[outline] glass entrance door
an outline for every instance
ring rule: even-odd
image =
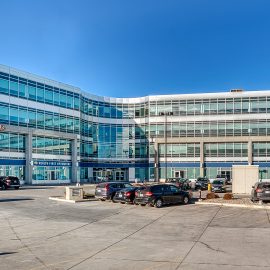
[[[226,180],[230,180],[231,178],[231,170],[230,168],[226,169],[228,168],[220,168],[219,170],[218,168],[218,173],[217,177],[225,178]]]
[[[185,176],[185,171],[183,170],[179,170],[181,171],[175,171],[174,176],[176,178],[184,178]]]
[[[98,169],[94,169],[93,174],[94,180],[99,182],[100,181],[123,181],[128,179],[127,176],[128,169],[119,169],[121,168],[115,169],[108,169],[96,168]]]
[[[118,181],[124,181],[125,179],[125,171],[120,171],[122,170],[118,171],[115,171],[115,180]]]

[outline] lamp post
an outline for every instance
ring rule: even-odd
[[[158,173],[157,175],[158,163],[158,157],[156,148],[154,143],[154,139],[153,135],[150,136],[151,140],[151,144],[154,144],[154,181],[159,182],[159,179],[157,179],[158,177],[157,178]],[[149,153],[150,155],[150,152]]]
[[[165,116],[165,179],[167,182],[167,116],[172,116],[173,114],[173,112],[160,112],[159,115],[161,116]]]

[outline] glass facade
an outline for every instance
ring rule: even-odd
[[[117,180],[126,179],[155,180],[178,176],[195,179],[203,174],[213,178],[218,174],[228,175],[233,164],[246,164],[250,159],[264,169],[263,177],[267,178],[270,154],[270,140],[267,139],[270,134],[270,91],[265,91],[238,93],[223,93],[164,96],[151,96],[140,98],[123,99],[96,97],[84,92],[77,88],[27,74],[0,66],[0,124],[6,127],[0,133],[0,174],[14,174],[24,178],[31,161],[32,181],[71,181],[74,176],[86,182],[103,178]],[[31,160],[27,160],[30,145],[26,146],[30,134]],[[248,146],[250,141],[252,146],[250,151]],[[78,145],[72,147],[74,140]],[[165,167],[167,167],[167,176],[165,176]],[[164,114],[170,114],[165,118]]]

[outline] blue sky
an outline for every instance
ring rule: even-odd
[[[0,63],[59,81],[77,86],[96,95],[119,97],[133,97],[147,95],[226,91],[232,88],[242,88],[250,90],[270,89],[270,1],[266,0],[143,0],[94,0],[48,0],[44,1],[30,0],[1,0],[1,16]]]

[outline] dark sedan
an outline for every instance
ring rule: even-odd
[[[116,193],[118,191],[124,188],[131,187],[132,187],[130,183],[128,182],[104,182],[106,183],[101,183],[96,186],[95,193],[95,197],[102,201],[107,200],[113,200]]]
[[[211,185],[211,188],[212,192],[226,192],[225,181],[223,180],[214,180]]]
[[[155,184],[157,185],[146,186],[145,189],[136,192],[136,196],[134,202],[135,204],[146,205],[150,205],[159,208],[166,204],[172,204],[181,203],[185,204],[189,203],[191,198],[191,194],[178,188],[174,185],[168,184]]]
[[[0,186],[2,190],[3,188],[3,190],[11,188],[18,189],[20,188],[20,179],[19,181],[18,177],[12,176],[1,176],[0,179]]]
[[[113,202],[128,203],[134,203],[135,195],[136,191],[144,189],[146,187],[129,187],[122,189],[119,191],[117,191],[113,199]]]
[[[256,201],[260,201],[264,202],[265,201],[270,201],[270,182],[256,182],[252,188],[251,195],[251,199],[253,202]]]
[[[205,177],[200,177],[196,180],[195,185],[195,190],[204,190],[208,189],[208,187],[209,179]]]

